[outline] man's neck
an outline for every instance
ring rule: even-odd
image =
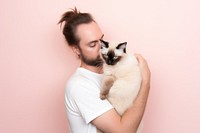
[[[101,74],[103,73],[102,67],[97,67],[88,65],[82,62],[81,63],[80,67],[84,68],[91,71],[96,73]]]

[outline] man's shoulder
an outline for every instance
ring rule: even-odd
[[[97,78],[92,74],[90,73],[92,72],[87,72],[86,70],[82,69],[78,68],[80,69],[76,69],[78,70],[68,79],[67,84],[72,85],[84,85],[86,83],[90,83],[92,85],[94,80],[100,80]]]
[[[88,86],[88,84],[92,85],[94,83],[86,76],[88,75],[84,75],[79,73],[74,73],[68,80],[66,83],[66,87],[67,89],[71,89],[74,88],[72,89],[81,88],[87,87],[88,88],[87,84]]]
[[[75,86],[83,85],[86,79],[85,80],[84,76],[80,75],[75,74],[77,75],[72,75],[68,80],[66,84],[67,87],[71,88]]]

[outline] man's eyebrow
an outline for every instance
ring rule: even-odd
[[[90,44],[98,42],[98,40],[95,40],[88,43],[89,46]]]
[[[96,40],[89,42],[88,45],[94,43],[98,42],[100,40]],[[103,39],[104,35],[105,34],[103,34],[100,39]]]

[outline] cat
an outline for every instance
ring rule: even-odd
[[[103,72],[104,72],[103,76],[102,87],[100,91],[100,98],[103,100],[107,98],[108,100],[113,106],[119,114],[119,115],[123,115],[123,114],[133,103],[139,91],[141,83],[141,74],[136,57],[132,54],[127,53],[126,47],[127,43],[127,42],[120,43],[114,42],[108,42],[100,39],[101,43],[100,56],[102,59],[104,63],[103,64]],[[137,133],[141,132],[141,127],[139,127],[137,131]]]

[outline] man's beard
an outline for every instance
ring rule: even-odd
[[[87,58],[81,51],[80,59],[86,64],[90,66],[101,67],[103,66],[103,61],[100,56],[98,56],[94,59],[91,59]]]

